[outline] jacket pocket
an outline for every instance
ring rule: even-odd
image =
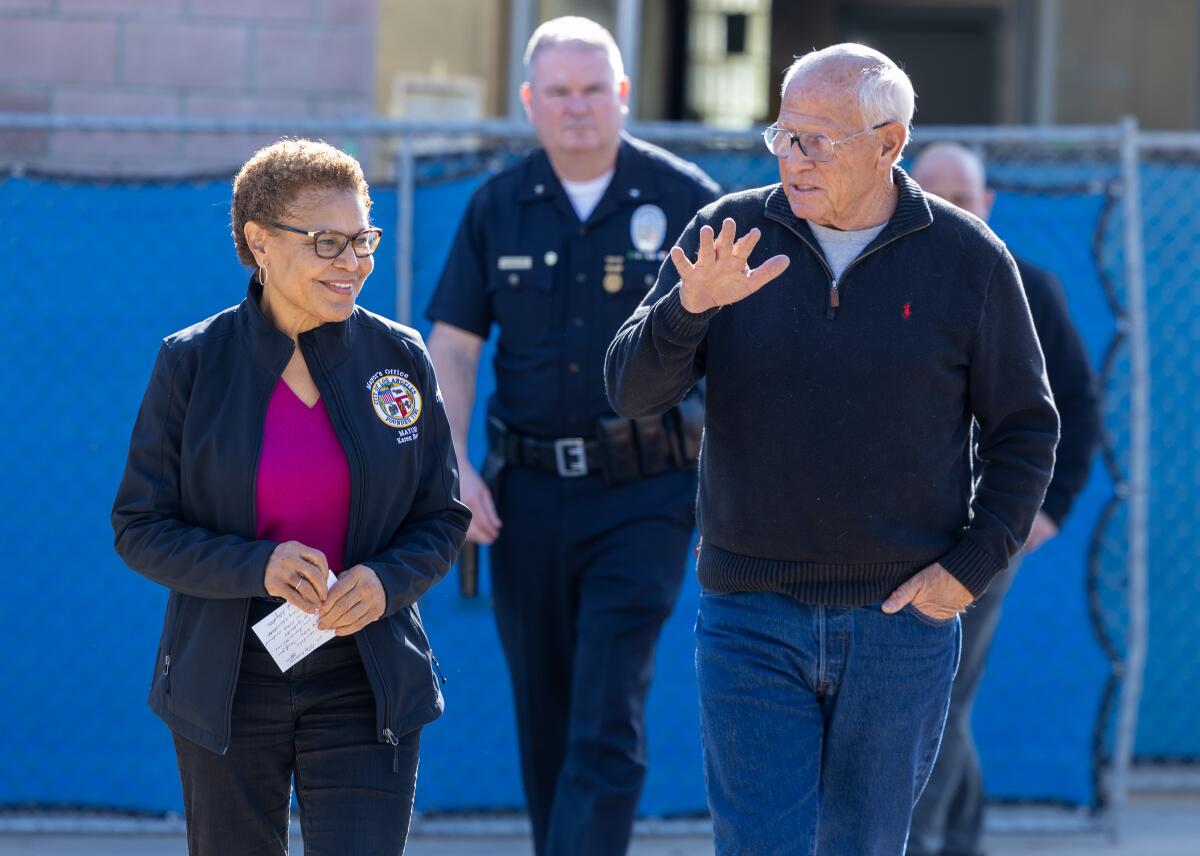
[[[435,719],[440,715],[444,705],[427,638],[413,607],[405,607],[387,618],[368,625],[363,631],[370,653],[369,675],[376,675],[379,682],[374,685],[380,705],[381,723],[383,727],[391,728],[395,734],[402,734]]]
[[[175,650],[184,603],[181,595],[172,592],[169,598],[166,618],[162,638],[158,668],[162,680],[164,693],[169,696],[171,692],[171,674],[172,660]]]
[[[553,317],[552,273],[546,269],[533,268],[526,270],[494,270],[489,278],[488,289],[492,302],[494,315],[499,325],[501,345],[511,348],[522,348],[536,346],[550,337]]]
[[[433,651],[431,643],[424,629],[418,606],[414,603],[406,611],[415,631],[424,643],[432,668],[443,685],[447,680],[442,670],[439,662]]]

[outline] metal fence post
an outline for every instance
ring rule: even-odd
[[[1134,750],[1147,644],[1148,604],[1148,509],[1150,410],[1150,381],[1140,189],[1139,132],[1137,118],[1130,116],[1121,121],[1121,155],[1124,261],[1127,301],[1127,332],[1130,351],[1130,444],[1128,482],[1128,585],[1126,600],[1129,616],[1126,652],[1121,674],[1122,684],[1113,753],[1110,797],[1113,810],[1119,809],[1126,802],[1129,786],[1129,774]]]
[[[412,137],[407,134],[401,134],[396,152],[395,172],[396,176],[398,213],[397,218],[396,283],[396,320],[406,324],[412,324],[413,261],[414,194],[415,190],[415,159]]]

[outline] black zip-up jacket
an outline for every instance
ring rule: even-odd
[[[149,705],[175,733],[222,754],[229,746],[231,709],[252,597],[265,597],[265,566],[277,542],[256,539],[255,482],[267,404],[294,348],[292,340],[272,325],[258,305],[262,290],[253,283],[244,302],[163,340],[132,434],[127,463],[111,514],[117,552],[132,569],[171,589],[149,697]],[[416,332],[357,307],[347,321],[321,325],[299,337],[300,346],[347,459],[352,484],[345,567],[363,563],[375,571],[386,593],[385,615],[354,635],[376,698],[378,740],[394,744],[399,736],[438,717],[444,706],[432,654],[415,602],[449,570],[464,539],[471,514],[457,498],[457,467],[442,401],[424,344]],[[422,412],[411,427],[391,427],[373,401],[372,386],[383,375],[399,375],[418,390]]]
[[[782,275],[745,300],[701,314],[688,313],[680,303],[677,272],[668,258],[651,293],[618,333],[607,354],[606,373],[611,404],[622,415],[639,416],[667,409],[702,375],[708,382],[698,513],[703,540],[697,576],[709,591],[779,591],[813,603],[862,606],[881,600],[916,571],[937,560],[977,597],[1026,539],[1052,473],[1058,423],[1028,307],[1012,257],[982,221],[924,193],[901,169],[894,170],[900,199],[893,217],[836,281],[807,223],[793,215],[780,184],[730,195],[701,210],[677,243],[693,259],[699,247],[699,227],[732,217],[741,236],[755,226],[763,233],[749,261],[751,268],[782,252],[792,263]],[[973,496],[970,445],[972,414],[980,423],[979,455],[986,465]]]
[[[1061,422],[1060,440],[1057,448],[1053,477],[1047,489],[1041,510],[1061,527],[1076,498],[1085,485],[1089,474],[1092,454],[1101,436],[1100,399],[1084,343],[1072,321],[1061,286],[1052,274],[1018,257],[1016,261],[1044,357],[1049,381]]]

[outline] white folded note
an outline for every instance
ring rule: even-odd
[[[336,635],[333,630],[320,630],[317,626],[319,619],[317,615],[305,612],[287,602],[251,627],[258,636],[283,673]],[[337,578],[330,570],[327,582],[327,590],[333,587]]]

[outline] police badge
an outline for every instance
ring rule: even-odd
[[[667,233],[667,218],[664,211],[658,206],[651,204],[645,204],[640,206],[633,212],[630,223],[631,238],[635,248],[641,253],[648,256],[657,252],[664,243]]]

